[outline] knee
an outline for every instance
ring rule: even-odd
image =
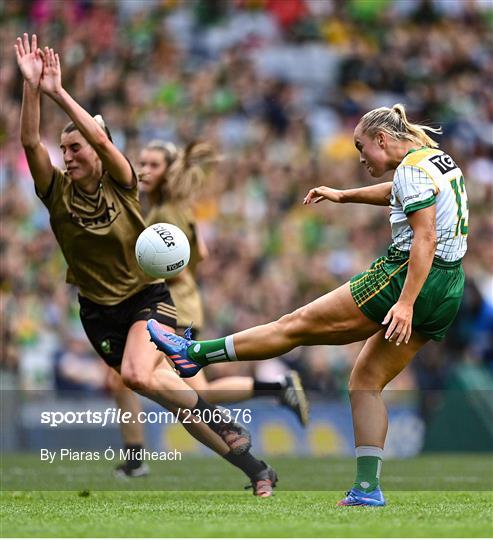
[[[349,379],[348,388],[350,396],[353,395],[359,391],[372,391],[381,392],[385,386],[386,382],[380,370],[372,366],[355,366],[352,371]]]
[[[137,369],[139,368],[132,364],[127,365],[122,365],[121,377],[125,386],[137,392],[141,393],[149,388],[150,380],[150,374],[145,371]]]
[[[302,339],[305,336],[310,332],[310,326],[306,307],[302,307],[291,313],[285,315],[278,319],[277,324],[279,326],[280,330],[286,337],[296,340]]]
[[[309,305],[300,308],[289,314],[283,316],[277,322],[280,331],[287,337],[301,345],[309,345],[324,342],[340,334],[344,335],[345,333],[353,328],[353,322],[349,320],[339,320],[329,317],[324,318]]]

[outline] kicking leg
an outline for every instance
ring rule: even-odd
[[[171,358],[182,377],[192,377],[204,366],[212,363],[239,360],[243,361],[262,360],[279,356],[300,345],[335,344],[345,344],[365,339],[377,332],[382,326],[367,318],[356,305],[352,297],[348,283],[274,322],[252,328],[224,338],[208,341],[189,341],[162,331],[159,324],[151,319],[147,326],[153,342]]]

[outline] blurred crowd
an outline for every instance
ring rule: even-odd
[[[493,102],[489,91],[493,74],[492,7],[490,0],[70,0],[12,0],[0,2],[0,67],[0,143],[3,149],[0,168],[1,356],[2,368],[17,375],[21,388],[85,388],[104,392],[106,371],[92,351],[79,325],[76,291],[64,283],[65,264],[50,229],[47,212],[37,199],[18,135],[22,84],[13,49],[15,38],[25,32],[36,32],[41,46],[48,45],[60,53],[64,87],[93,114],[102,113],[116,143],[138,168],[139,147],[156,138],[183,144],[200,137],[214,144],[224,157],[195,201],[197,218],[211,254],[199,269],[207,322],[201,336],[213,338],[274,319],[340,285],[385,252],[390,240],[387,208],[326,204],[304,207],[301,202],[309,188],[322,184],[343,189],[374,182],[360,166],[351,134],[360,116],[374,107],[404,103],[412,120],[444,128],[440,143],[464,171],[470,204],[469,249],[464,261],[468,284],[460,314],[444,343],[427,346],[411,367],[394,382],[394,388],[441,387],[452,365],[465,361],[493,370],[493,216]],[[258,378],[278,373],[288,366],[298,367],[309,390],[327,395],[341,394],[360,344],[343,347],[317,347],[295,350],[285,358],[257,364],[218,365],[211,376],[256,370]],[[42,100],[42,137],[55,164],[62,165],[58,134],[68,119],[47,99]]]

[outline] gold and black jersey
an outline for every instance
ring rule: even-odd
[[[189,265],[175,278],[166,280],[177,310],[177,327],[186,327],[193,321],[194,327],[199,331],[203,324],[203,308],[200,293],[195,278],[197,264],[201,258],[198,245],[195,220],[192,211],[175,203],[166,203],[151,209],[146,219],[148,225],[161,222],[176,225],[185,233],[190,243],[191,253]]]
[[[49,211],[51,227],[60,246],[68,266],[66,281],[77,286],[81,295],[99,304],[108,305],[115,305],[128,298],[151,283],[160,282],[145,275],[139,267],[135,257],[135,243],[139,234],[145,227],[140,206],[137,187],[127,188],[120,185],[105,172],[102,177],[96,194],[83,193],[65,171],[55,168],[48,194],[41,199]]]

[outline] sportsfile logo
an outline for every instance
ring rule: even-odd
[[[56,428],[63,425],[84,424],[94,424],[103,427],[114,424],[163,424],[180,422],[184,424],[196,424],[202,422],[208,424],[222,422],[226,423],[241,422],[248,425],[252,420],[251,409],[207,409],[203,410],[197,409],[178,409],[176,415],[169,411],[140,411],[136,416],[129,411],[124,412],[118,408],[108,408],[103,411],[94,411],[89,409],[84,411],[41,411],[41,424],[46,424]]]

